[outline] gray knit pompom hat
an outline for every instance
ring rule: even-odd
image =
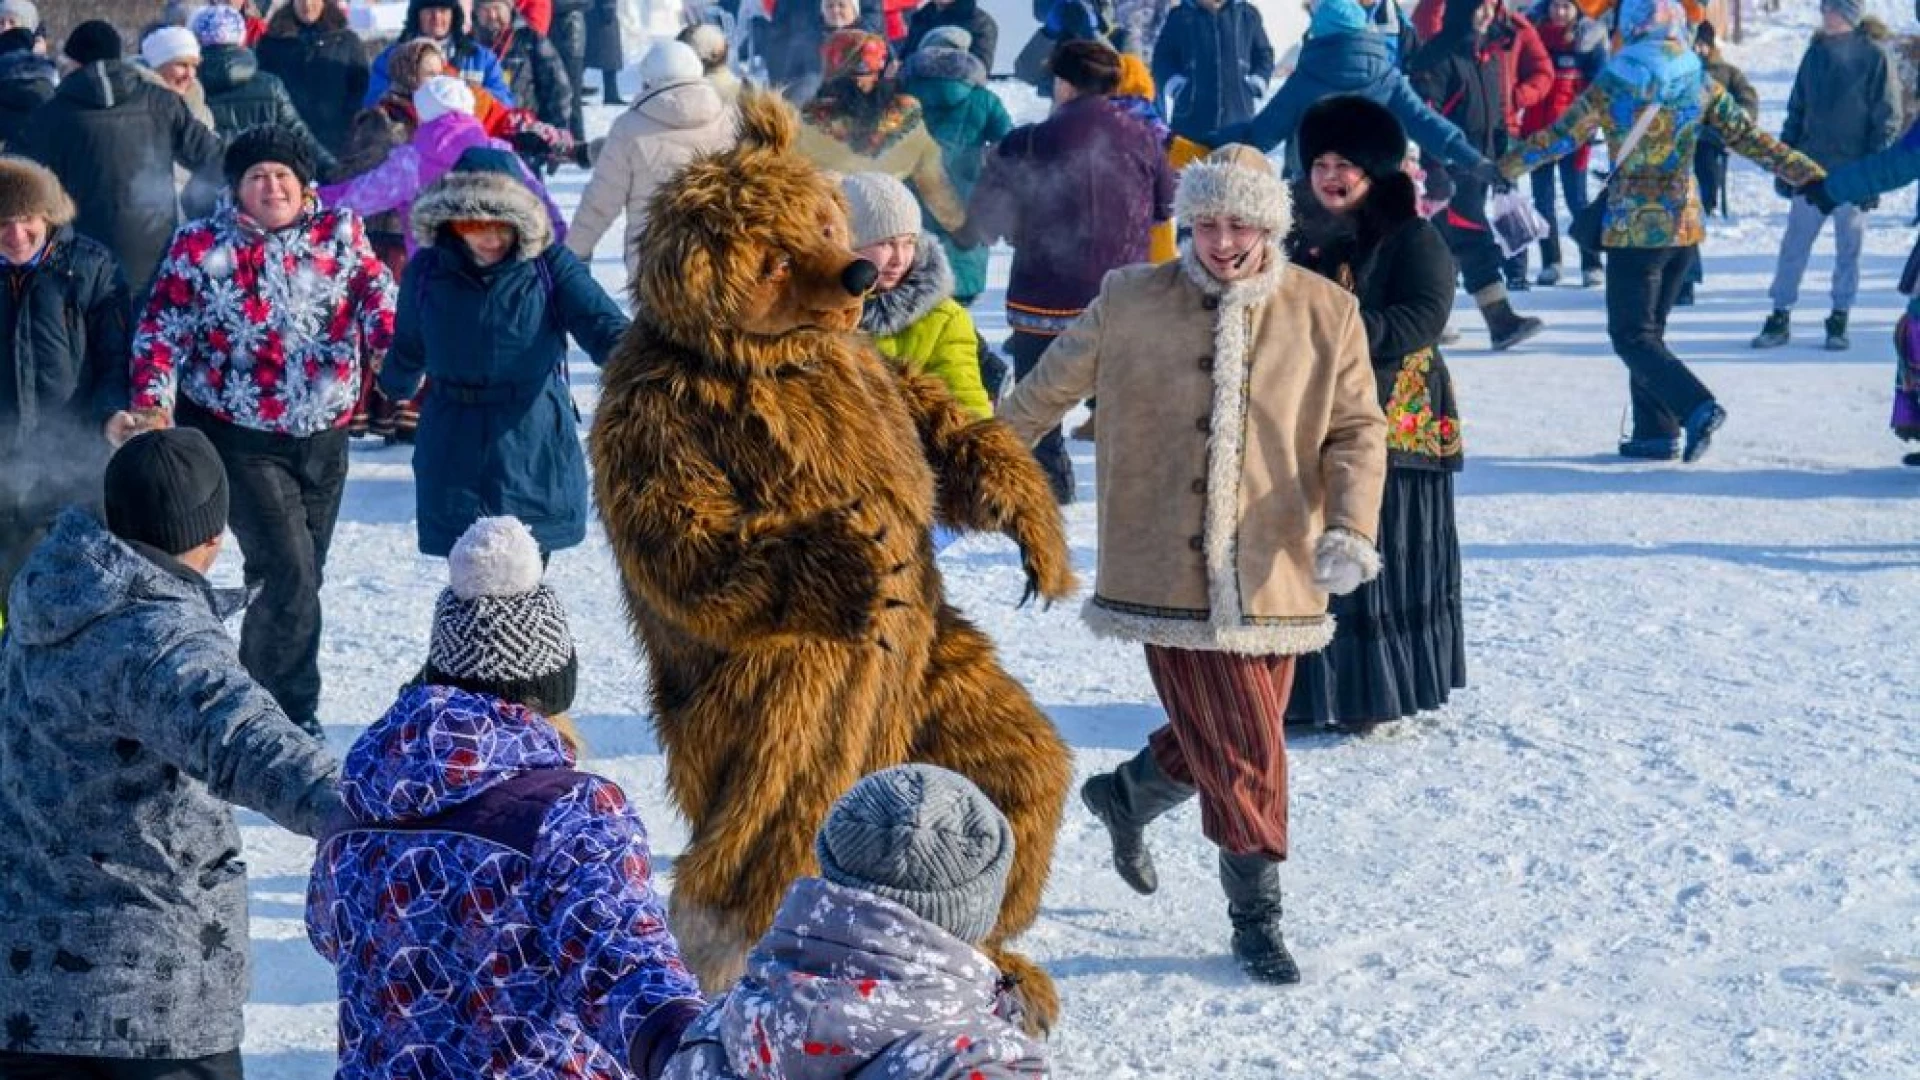
[[[995,925],[1014,855],[1014,836],[1003,814],[966,777],[939,767],[915,764],[893,767],[865,777],[835,804],[815,840],[822,876],[833,883],[870,892],[905,907],[970,944],[981,942]]]

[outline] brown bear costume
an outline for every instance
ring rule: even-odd
[[[867,772],[908,761],[938,764],[972,778],[1009,817],[1017,855],[997,925],[983,947],[1021,987],[1032,1027],[1050,1027],[1058,1008],[1051,980],[1030,960],[1003,947],[1035,920],[1071,772],[1069,751],[1028,693],[999,667],[989,640],[946,603],[929,533],[933,524],[1007,534],[1021,547],[1030,596],[1063,600],[1075,588],[1061,518],[1032,454],[1000,422],[972,420],[936,380],[900,374],[854,332],[874,268],[854,255],[840,189],[791,150],[797,120],[776,96],[745,97],[736,149],[697,160],[655,194],[639,247],[632,328],[607,365],[590,441],[597,503],[623,577],[630,617],[650,665],[655,724],[674,798],[691,826],[691,842],[676,864],[671,919],[685,956],[710,994],[731,985],[792,881],[816,872],[812,838],[833,802]]]

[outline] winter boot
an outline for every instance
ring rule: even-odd
[[[1756,349],[1776,348],[1787,344],[1791,341],[1790,312],[1786,310],[1776,309],[1768,317],[1761,332],[1751,342],[1752,347]]]
[[[1685,442],[1682,458],[1685,463],[1694,463],[1701,459],[1709,448],[1713,434],[1723,425],[1727,417],[1726,411],[1713,400],[1707,400],[1694,408],[1684,422]]]
[[[1619,455],[1624,458],[1637,460],[1670,461],[1679,459],[1682,452],[1681,439],[1676,436],[1656,436],[1640,438],[1628,438],[1621,441],[1618,448]]]
[[[1847,335],[1848,312],[1844,310],[1833,310],[1825,321],[1825,341],[1824,346],[1827,351],[1844,351],[1850,348],[1850,341]]]
[[[1152,758],[1151,750],[1144,750],[1111,773],[1096,775],[1081,787],[1082,804],[1108,829],[1115,871],[1135,892],[1145,895],[1156,892],[1158,884],[1156,868],[1144,840],[1144,825],[1194,795],[1193,788],[1167,777]]]
[[[1219,858],[1221,883],[1229,901],[1229,916],[1233,927],[1232,952],[1240,967],[1256,981],[1276,985],[1298,984],[1302,974],[1284,942],[1280,926],[1282,910],[1278,863],[1263,854],[1235,855],[1222,851]]]
[[[1582,269],[1581,288],[1596,288],[1603,287],[1605,282],[1603,267],[1588,267]]]
[[[1560,273],[1557,265],[1545,265],[1539,272],[1535,280],[1535,284],[1543,288],[1558,286],[1560,279]]]
[[[1521,316],[1514,311],[1508,299],[1506,287],[1498,283],[1485,287],[1475,293],[1474,297],[1486,322],[1493,351],[1503,351],[1536,336],[1543,328],[1543,323],[1537,318]]]
[[[1903,465],[1911,467],[1920,467],[1920,452],[1911,452],[1903,455],[1902,460]]]

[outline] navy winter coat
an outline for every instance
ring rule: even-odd
[[[1152,76],[1168,99],[1172,130],[1185,138],[1196,139],[1220,127],[1250,120],[1274,72],[1274,55],[1259,10],[1245,0],[1226,0],[1212,11],[1200,3],[1182,3],[1170,11],[1152,51]]]
[[[402,275],[394,340],[380,376],[381,389],[396,401],[411,398],[428,377],[414,451],[419,551],[444,557],[469,526],[481,516],[513,515],[525,522],[547,553],[583,541],[588,508],[587,472],[564,366],[570,332],[597,365],[604,363],[629,321],[576,257],[553,241],[544,204],[519,182],[497,174],[455,171],[429,189],[414,204],[411,221],[420,247]],[[477,268],[460,241],[443,230],[454,219],[508,221],[520,235],[519,251],[493,267]]]
[[[1245,123],[1229,125],[1198,141],[1213,147],[1233,142],[1250,144],[1268,153],[1282,142],[1291,142],[1305,109],[1324,98],[1338,94],[1355,94],[1387,107],[1401,123],[1410,138],[1424,150],[1452,166],[1469,167],[1484,159],[1458,128],[1432,109],[1417,93],[1391,59],[1389,47],[1382,35],[1369,31],[1310,38],[1302,46],[1295,71],[1256,117]]]

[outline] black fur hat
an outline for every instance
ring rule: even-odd
[[[1407,151],[1407,140],[1399,122],[1386,108],[1368,99],[1354,95],[1336,95],[1320,100],[1306,111],[1299,125],[1296,141],[1302,167],[1308,169],[1323,154],[1334,153],[1359,166],[1368,178],[1376,181],[1401,171]]]
[[[242,131],[227,148],[223,162],[223,171],[230,187],[237,190],[241,179],[250,168],[265,161],[284,165],[294,173],[303,185],[310,184],[316,175],[316,165],[305,143],[286,128],[277,125],[261,124]]]

